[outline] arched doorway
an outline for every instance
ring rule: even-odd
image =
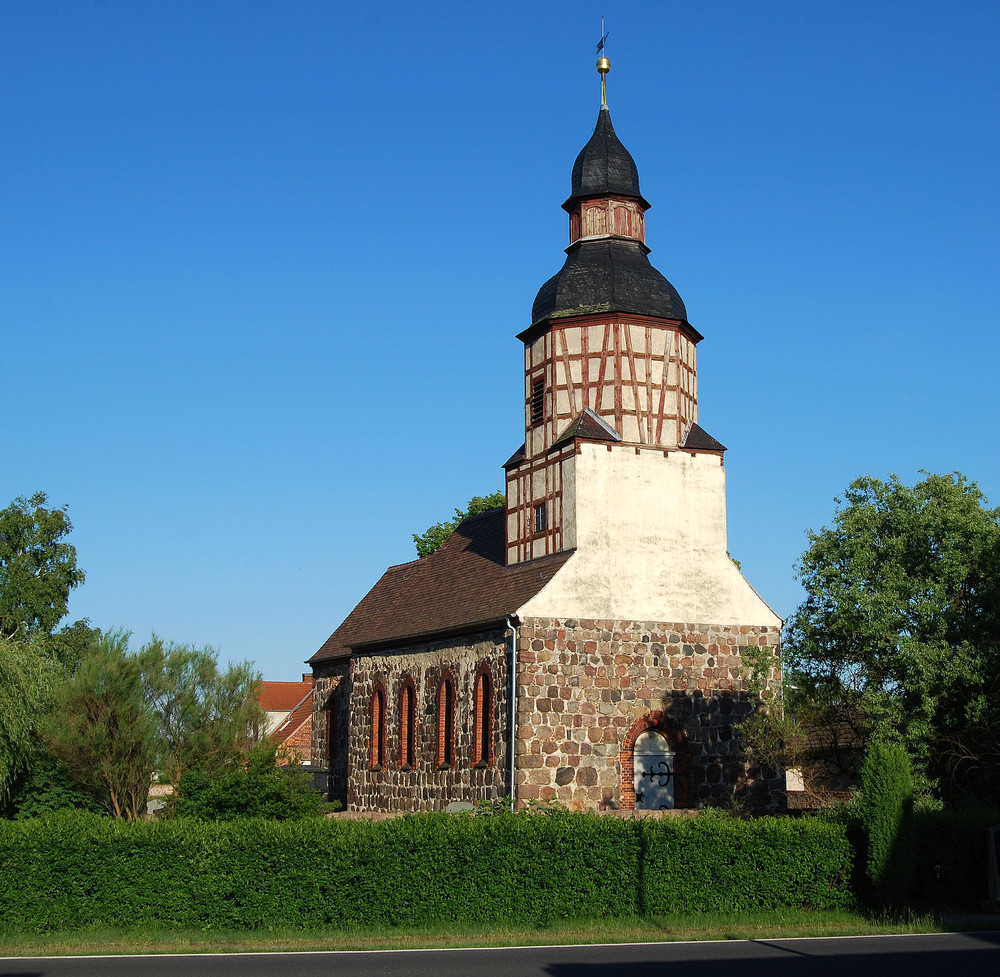
[[[646,714],[636,719],[624,737],[620,753],[620,801],[622,809],[661,809],[668,807],[686,809],[696,807],[692,759],[687,733],[675,720],[662,711]]]
[[[654,810],[674,809],[675,805],[675,756],[665,735],[657,729],[648,729],[636,738],[633,750],[633,771],[635,798],[635,809]]]

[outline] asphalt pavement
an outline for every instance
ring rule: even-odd
[[[0,977],[168,977],[396,977],[494,977],[620,977],[653,974],[669,977],[948,977],[960,973],[965,977],[993,977],[1000,974],[1000,932],[775,940],[473,949],[292,953],[0,958]]]

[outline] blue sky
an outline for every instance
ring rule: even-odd
[[[785,617],[802,596],[792,569],[811,529],[829,523],[835,498],[855,476],[963,471],[1000,504],[998,348],[1000,189],[1000,4],[989,2],[436,3],[4,2],[0,3],[0,241],[0,339],[4,423],[0,504],[40,489],[69,510],[85,584],[71,598],[71,616],[218,648],[223,658],[255,660],[267,679],[291,678],[388,565],[413,558],[412,535],[503,483],[500,465],[523,440],[521,343],[536,289],[562,265],[571,163],[594,129],[600,98],[593,56],[603,13],[608,27],[609,101],[617,132],[638,163],[653,262],[678,289],[699,331],[700,423],[728,447],[729,544],[752,584]]]

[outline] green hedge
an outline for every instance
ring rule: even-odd
[[[646,846],[641,865],[644,900],[643,911],[652,914],[707,911],[736,912],[789,907],[827,909],[853,904],[850,887],[853,853],[842,826],[812,820],[779,818],[740,820],[724,818],[650,820],[642,823]]]
[[[94,925],[238,929],[341,927],[357,924],[385,927],[470,921],[542,925],[556,918],[598,918],[662,912],[802,906],[825,908],[848,904],[849,851],[842,827],[782,819],[743,821],[716,818],[635,820],[566,813],[474,817],[429,814],[379,821],[338,819],[283,822],[256,820],[212,824],[185,819],[129,824],[78,813],[62,813],[31,821],[0,823],[0,921],[9,932],[72,930]]]

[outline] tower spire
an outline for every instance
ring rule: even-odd
[[[602,16],[602,35],[597,46],[597,52],[598,58],[596,66],[601,76],[601,108],[607,108],[606,82],[606,76],[610,69],[610,62],[603,53],[609,32],[605,32],[604,27],[604,19]]]

